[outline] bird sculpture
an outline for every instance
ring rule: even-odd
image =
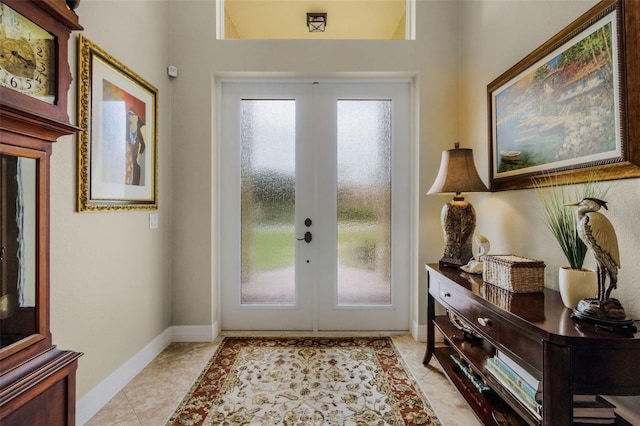
[[[614,319],[624,319],[626,316],[618,300],[610,298],[612,290],[617,288],[618,270],[620,266],[620,258],[617,237],[613,226],[606,216],[598,211],[603,207],[608,211],[607,202],[596,198],[587,197],[577,203],[567,204],[569,206],[577,206],[577,231],[580,238],[593,253],[597,266],[597,273],[598,291],[596,300],[588,299],[581,301],[577,309],[586,314]],[[610,284],[606,286],[607,276]]]
[[[483,235],[479,234],[475,234],[473,238],[473,242],[475,246],[472,250],[474,251],[473,258],[465,265],[461,266],[462,270],[470,274],[482,275],[483,271],[483,261],[482,257],[488,253],[490,247],[490,243],[488,239]]]

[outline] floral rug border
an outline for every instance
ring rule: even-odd
[[[321,348],[364,348],[372,350],[375,355],[377,365],[383,376],[383,386],[387,391],[387,398],[395,406],[394,414],[400,416],[404,425],[441,425],[429,403],[397,349],[391,337],[317,337],[291,336],[269,337],[225,336],[216,350],[184,398],[167,423],[167,426],[184,425],[202,425],[216,402],[217,397],[223,394],[228,377],[236,366],[237,358],[243,348],[254,347],[274,348],[279,347],[316,349]],[[386,419],[384,424],[396,424],[394,420]],[[314,424],[311,418],[308,424]],[[370,423],[380,425],[384,423]]]

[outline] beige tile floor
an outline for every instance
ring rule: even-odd
[[[152,426],[165,424],[219,344],[222,336],[212,343],[174,343],[170,345],[88,422],[85,426]],[[433,358],[427,367],[422,365],[425,344],[414,340],[411,335],[392,335],[392,337],[400,353],[427,397],[443,426],[474,426],[480,424],[457,391],[447,380],[437,362]]]

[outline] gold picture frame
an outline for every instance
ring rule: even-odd
[[[79,134],[78,147],[77,209],[81,212],[96,211],[157,210],[157,108],[158,89],[85,37],[79,34],[78,44],[78,124],[82,129]]]
[[[554,174],[556,183],[579,183],[594,179],[605,180],[640,177],[640,105],[638,97],[640,74],[638,55],[640,27],[640,2],[629,0],[603,0],[496,79],[487,86],[490,165],[490,187],[492,191],[533,188],[543,175]]]

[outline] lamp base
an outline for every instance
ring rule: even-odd
[[[445,243],[445,248],[443,256],[439,261],[440,267],[458,268],[466,264],[473,258],[472,247],[472,240],[476,225],[476,221],[475,210],[471,204],[462,197],[457,196],[443,206],[441,213],[441,224],[443,231]]]
[[[459,259],[457,259],[442,257],[439,261],[439,267],[442,268],[453,268],[457,269],[466,264],[467,263],[459,263]]]

